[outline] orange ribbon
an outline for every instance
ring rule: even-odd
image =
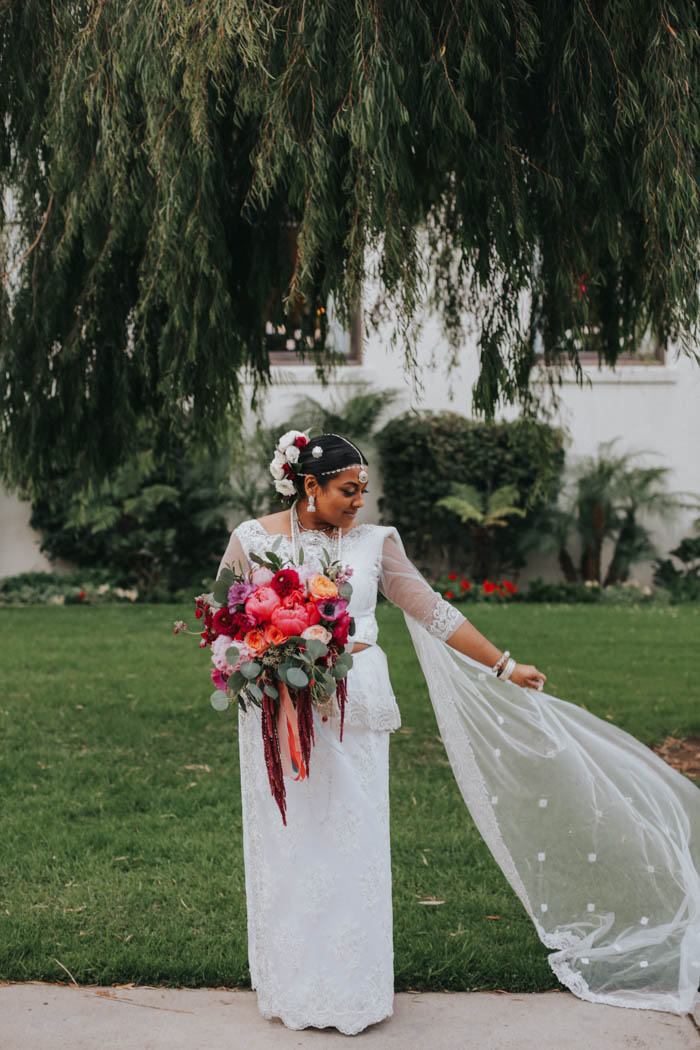
[[[277,731],[280,747],[280,754],[284,776],[290,777],[295,780],[304,780],[307,776],[307,771],[302,759],[299,735],[297,714],[285,683],[278,681],[278,685],[280,696],[280,702],[277,717]]]

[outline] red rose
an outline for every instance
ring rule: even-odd
[[[450,581],[453,581],[457,579],[457,574],[455,573],[450,573],[448,578],[449,578]]]
[[[340,645],[344,646],[347,641],[351,619],[350,615],[347,612],[342,614],[335,622],[333,626],[332,636]]]
[[[294,445],[298,448],[303,448],[308,442],[306,436],[300,435],[294,439]]]
[[[444,597],[448,599],[453,599],[455,596],[453,592],[447,589],[444,593]]]
[[[505,587],[509,594],[513,594],[517,592],[517,586],[508,580],[503,580],[503,586]]]
[[[257,626],[256,620],[245,612],[239,611],[230,615],[231,621],[231,631],[229,632],[234,638],[238,639]]]
[[[269,584],[281,598],[287,597],[291,592],[300,589],[300,583],[299,577],[296,571],[292,569],[282,569],[275,574]]]
[[[467,590],[471,589],[471,583],[468,581],[463,579],[460,583],[460,586],[463,591],[467,591]]]
[[[487,580],[483,584],[483,588],[486,594],[490,594],[494,592],[496,588],[496,584],[492,582]]]
[[[309,626],[313,626],[319,623],[320,617],[316,602],[310,601],[305,603],[305,607],[307,612],[309,622]]]

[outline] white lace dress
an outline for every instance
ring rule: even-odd
[[[447,639],[465,619],[421,578],[404,554],[400,539],[393,528],[361,523],[343,537],[341,562],[353,566],[353,592],[348,611],[355,619],[356,633],[347,643],[366,642],[369,647],[354,654],[354,664],[348,676],[348,692],[343,739],[340,743],[337,706],[325,722],[315,716],[316,743],[311,752],[309,777],[303,781],[286,780],[287,822],[285,827],[271,795],[263,753],[258,709],[239,714],[239,733],[250,973],[262,1015],[279,1018],[291,1029],[332,1026],[351,1035],[393,1014],[393,957],[388,775],[388,734],[400,726],[400,716],[389,677],[386,656],[377,643],[376,601],[378,588],[437,638]],[[239,562],[247,571],[249,554],[269,551],[273,537],[254,519],[237,526],[221,563]],[[314,565],[330,540],[322,534],[304,533],[305,564]],[[291,558],[291,542],[284,536],[276,553]]]

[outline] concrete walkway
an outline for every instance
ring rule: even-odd
[[[348,1044],[348,1038],[331,1029],[291,1031],[277,1021],[266,1021],[259,1015],[254,992],[219,989],[180,989],[120,986],[108,987],[58,985],[38,982],[0,985],[0,1050],[245,1050],[274,1050],[281,1048],[324,1050]],[[700,1050],[700,1009],[694,1019],[665,1013],[594,1005],[581,1001],[566,991],[532,995],[489,993],[401,993],[396,995],[394,1016],[354,1037],[360,1044],[376,1050],[594,1050]]]

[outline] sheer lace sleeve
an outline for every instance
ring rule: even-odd
[[[238,537],[235,531],[231,534],[229,542],[219,565],[217,572],[217,579],[224,567],[233,563],[236,568],[243,573],[247,573],[250,568],[250,564],[246,554]]]
[[[452,606],[435,591],[406,556],[398,532],[392,528],[385,538],[383,543],[378,586],[382,594],[439,639],[446,641],[466,619],[461,612]]]

